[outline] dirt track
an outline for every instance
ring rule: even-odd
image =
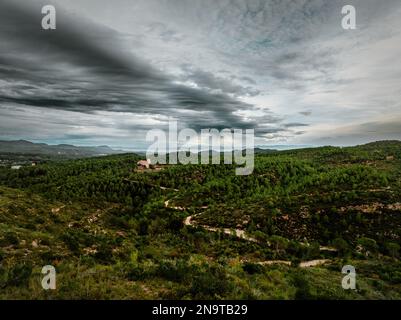
[[[202,213],[197,213],[199,214],[189,216],[185,218],[183,222],[185,226],[192,226],[201,227],[208,231],[213,232],[222,232],[228,235],[234,236],[241,239],[248,241],[255,242],[261,242],[256,239],[247,235],[244,230],[240,229],[218,228],[205,225],[198,224],[193,221],[193,218],[200,215]],[[332,261],[328,259],[315,259],[317,260],[304,261],[299,264],[299,268],[304,268],[313,267],[325,264]],[[281,260],[268,260],[266,261],[257,262],[257,264],[264,265],[282,264],[287,265],[291,265],[291,261]],[[175,206],[170,206],[170,200],[166,200],[163,205],[167,208],[183,211],[187,209],[185,207]],[[321,246],[320,249],[322,251],[337,251],[336,249],[331,247]],[[265,244],[270,245],[269,242]],[[204,209],[208,207],[202,207]]]

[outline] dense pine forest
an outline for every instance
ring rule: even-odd
[[[354,147],[328,147],[256,153],[254,172],[248,176],[235,176],[235,165],[167,165],[158,170],[138,170],[136,162],[142,158],[135,153],[69,160],[46,160],[34,166],[23,166],[18,170],[0,166],[0,299],[303,299],[401,299],[401,141],[382,141]],[[57,290],[44,291],[41,286],[41,267],[52,264],[57,269]],[[344,290],[341,285],[343,265],[355,266],[357,274],[356,290]]]

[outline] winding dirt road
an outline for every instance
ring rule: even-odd
[[[258,240],[254,238],[247,235],[246,234],[244,230],[238,229],[222,228],[218,228],[200,224],[198,224],[192,221],[193,217],[201,215],[199,214],[195,215],[186,217],[184,221],[184,225],[189,226],[196,226],[204,228],[206,230],[213,232],[221,232],[228,235],[234,236],[238,238],[253,242],[259,242]]]
[[[194,215],[191,215],[185,218],[183,222],[185,226],[200,227],[208,231],[213,232],[222,232],[227,235],[234,236],[241,239],[252,242],[260,243],[260,241],[250,236],[246,235],[245,231],[241,229],[219,228],[209,226],[196,223],[193,219],[197,216],[201,215],[203,213],[199,213]],[[332,261],[329,259],[316,259],[314,260],[304,261],[299,264],[299,268],[305,268],[314,267],[326,264]],[[266,261],[256,262],[257,264],[264,265],[282,264],[290,266],[292,264],[291,261],[281,260],[268,260]],[[185,207],[177,206],[170,206],[170,200],[165,200],[164,207],[182,211],[187,209]],[[322,251],[337,251],[337,249],[330,247],[325,246],[321,246],[320,249]],[[203,209],[207,209],[207,205],[200,208]],[[270,243],[266,242],[269,247]]]

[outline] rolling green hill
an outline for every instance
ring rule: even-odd
[[[247,299],[401,299],[401,293],[401,141],[383,141],[360,146],[343,148],[328,147],[281,151],[255,154],[255,171],[250,176],[236,176],[234,165],[168,165],[159,170],[136,171],[137,155],[129,154],[43,163],[33,167],[24,167],[19,170],[0,169],[0,299],[88,298],[93,299]],[[55,265],[57,272],[57,290],[45,291],[40,287],[41,267],[48,264]],[[355,266],[357,274],[357,290],[345,291],[341,286],[341,267],[347,264]]]

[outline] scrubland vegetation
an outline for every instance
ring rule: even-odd
[[[235,176],[235,165],[175,165],[156,172],[135,170],[139,156],[130,154],[66,161],[53,161],[15,170],[0,167],[0,299],[287,299],[401,299],[401,141],[386,141],[348,148],[327,147],[255,154],[255,171],[249,176]],[[57,289],[46,291],[41,288],[41,267],[48,264],[55,265],[57,272]],[[357,290],[344,290],[341,286],[341,267],[346,264],[354,265],[357,273]],[[325,260],[325,264],[302,268],[299,263],[312,260]],[[235,230],[243,231],[253,241],[235,236]],[[192,224],[183,223],[190,215]],[[232,235],[225,233],[223,229],[232,229]]]

